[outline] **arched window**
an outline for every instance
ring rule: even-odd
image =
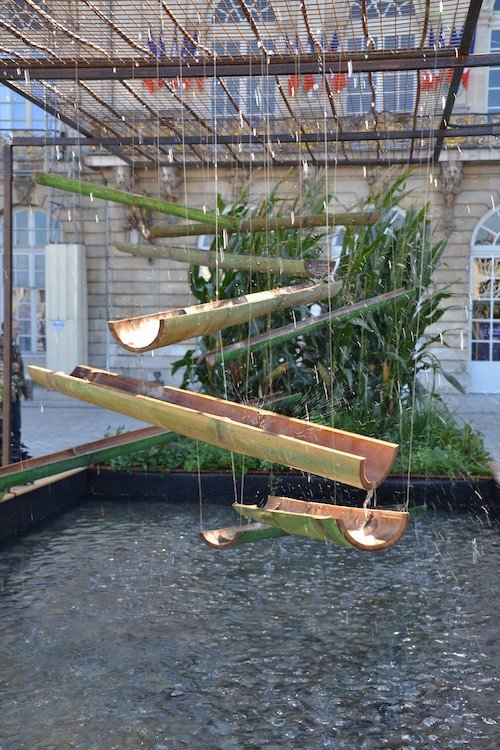
[[[60,225],[54,221],[50,222],[47,213],[40,209],[21,208],[13,213],[13,317],[19,321],[20,331],[18,342],[22,352],[26,354],[44,354],[46,349],[45,308],[45,246],[50,243],[62,241]],[[3,247],[3,220],[1,230],[1,241]]]
[[[489,212],[479,223],[473,233],[471,251],[472,255],[471,270],[471,365],[470,370],[472,388],[477,391],[500,392],[500,208]]]
[[[405,17],[414,15],[415,11],[412,0],[366,0],[366,18],[386,18]],[[362,15],[363,3],[359,0],[353,0],[351,7],[351,13],[353,20],[361,19]]]
[[[214,18],[215,22],[224,23],[231,22],[236,23],[247,20],[243,7],[238,0],[219,0],[215,9]],[[246,4],[254,20],[259,21],[274,21],[275,18],[273,9],[269,0],[247,0]]]

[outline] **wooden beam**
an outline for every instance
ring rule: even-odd
[[[331,428],[225,400],[166,386],[162,386],[79,365],[70,376],[30,365],[29,375],[36,382],[70,396],[218,446],[227,450],[274,462],[361,488],[373,489],[385,479],[395,459],[397,448],[395,444]]]
[[[116,341],[127,350],[134,352],[144,352],[196,337],[210,334],[225,328],[247,322],[254,318],[295,306],[311,304],[335,296],[343,285],[337,281],[310,285],[297,285],[260,292],[232,299],[215,301],[198,305],[109,322],[108,326]]]

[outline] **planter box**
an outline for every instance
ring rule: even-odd
[[[200,493],[203,502],[230,503],[235,500],[235,492],[232,474],[225,472],[210,472],[192,473],[175,471],[168,474],[116,472],[105,468],[88,470],[88,492],[90,496],[122,499],[143,500],[159,499],[166,502],[189,503],[199,503]],[[409,490],[410,504],[415,505],[427,504],[429,508],[459,512],[470,511],[482,514],[494,515],[499,509],[499,490],[492,477],[479,477],[472,480],[434,477],[411,477]],[[248,503],[261,503],[271,494],[288,496],[307,500],[330,501],[334,500],[339,503],[361,505],[365,497],[364,491],[346,487],[329,480],[292,473],[286,474],[249,473],[244,478],[236,477],[236,498]],[[384,505],[405,502],[408,491],[408,479],[401,477],[389,477],[377,491],[377,502]]]
[[[85,497],[87,489],[87,470],[83,470],[52,483],[39,486],[27,486],[25,491],[15,495],[5,495],[0,502],[0,542],[42,522],[47,518],[80,501]]]

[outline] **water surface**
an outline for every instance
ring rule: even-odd
[[[199,508],[142,502],[137,504],[91,501],[66,512],[36,531],[23,535],[0,551],[0,750],[139,750],[289,748],[348,750],[472,748],[490,750],[500,744],[495,693],[497,672],[494,592],[498,573],[494,531],[486,518],[429,514],[415,520],[397,547],[374,555],[295,538],[285,538],[218,553],[199,542]],[[230,508],[204,506],[203,519],[206,528],[237,522]]]

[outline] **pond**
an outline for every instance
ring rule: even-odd
[[[200,512],[196,505],[86,501],[3,547],[0,554],[0,649],[3,657],[0,678],[0,749],[163,750],[181,748],[231,750],[247,748],[418,749],[468,748],[488,750],[500,744],[495,710],[497,613],[493,594],[498,576],[495,533],[486,516],[459,516],[431,513],[415,518],[399,545],[385,552],[368,554],[295,538],[276,539],[220,553],[199,542]],[[203,521],[206,529],[237,522],[230,508],[204,506]]]

